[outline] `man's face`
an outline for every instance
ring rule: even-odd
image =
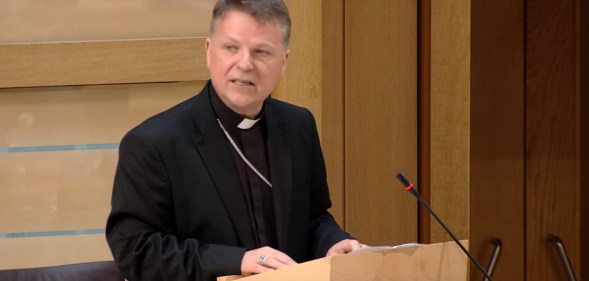
[[[213,34],[206,41],[205,47],[207,51],[207,66],[209,70],[212,83],[222,101],[235,112],[253,119],[260,111],[263,105],[263,101],[271,94],[285,68],[288,56],[288,52],[283,42],[283,35],[281,26],[278,21],[273,21],[260,23],[248,14],[238,11],[228,11],[222,17],[218,19]]]

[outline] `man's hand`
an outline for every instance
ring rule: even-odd
[[[288,266],[294,265],[298,264],[287,255],[281,252],[270,247],[263,247],[248,251],[244,254],[241,265],[241,273],[245,276],[257,273],[261,273]]]
[[[361,248],[366,247],[366,245],[360,243],[356,240],[350,239],[345,239],[333,245],[328,251],[326,255],[326,257],[345,254]]]

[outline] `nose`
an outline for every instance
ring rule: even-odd
[[[253,69],[252,57],[251,56],[249,52],[245,51],[239,57],[237,62],[237,66],[239,70],[244,71],[249,71]]]

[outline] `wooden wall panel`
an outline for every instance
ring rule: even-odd
[[[322,96],[321,110],[322,114],[322,145],[328,173],[328,180],[333,207],[331,212],[342,227],[345,227],[344,188],[344,77],[344,0],[322,0],[322,14],[322,67]]]
[[[204,38],[183,38],[185,39],[137,40],[93,42],[47,43],[15,44],[0,44],[0,88],[75,85],[135,83],[164,82],[202,80],[208,79],[209,75],[206,66],[206,54],[204,50]]]
[[[587,78],[580,71],[581,61],[579,48],[585,34],[579,34],[579,2],[575,0],[536,0],[527,2],[526,25],[526,163],[526,264],[527,280],[560,280],[566,277],[555,248],[545,239],[548,234],[556,235],[563,241],[578,280],[585,280],[580,275],[582,269],[588,265],[581,263],[581,256],[588,254],[581,251],[582,239],[587,240],[587,234],[583,235],[581,221],[583,211],[587,212],[587,207],[582,205],[581,165],[586,163],[587,159],[580,158],[581,146],[587,146],[587,143],[581,143],[582,115],[581,98],[580,79]]]
[[[524,0],[495,0],[493,1],[472,1],[471,18],[471,105],[470,210],[470,239],[471,251],[480,263],[486,266],[492,254],[493,246],[489,239],[496,237],[502,241],[502,252],[492,277],[497,280],[524,280],[525,211],[524,128],[524,67]],[[483,275],[471,264],[471,280],[483,280]]]
[[[469,194],[470,178],[469,174],[470,140],[470,0],[460,0],[456,1],[431,1],[431,109],[430,148],[430,198],[432,207],[459,239],[467,239],[469,232]],[[435,220],[431,220],[431,243],[452,240]]]
[[[96,229],[104,228],[107,216],[110,210],[110,202],[113,177],[118,157],[118,151],[114,149],[105,150],[68,151],[0,154],[0,176],[3,180],[0,190],[0,233],[12,233],[65,230]]]
[[[203,85],[203,81],[188,82],[87,86],[25,88],[0,89],[0,177],[4,179],[0,185],[0,251],[14,257],[10,262],[1,263],[3,268],[44,266],[67,263],[112,259],[103,235],[95,236],[83,235],[79,236],[61,235],[62,231],[85,231],[89,229],[103,229],[109,211],[113,177],[117,159],[116,145],[127,131],[148,117],[164,110],[192,96]],[[17,239],[13,235],[39,233],[39,237]]]
[[[392,1],[388,0],[362,1],[347,0],[345,4],[345,167],[345,177],[346,225],[348,230],[365,243],[374,244],[388,244],[413,241],[417,241],[417,227],[416,202],[394,178],[396,172],[401,171],[412,180],[416,180],[417,168],[417,114],[416,110],[417,90],[417,6],[415,1]]]
[[[319,131],[322,132],[322,113],[321,109],[322,97],[321,75],[322,71],[322,43],[321,39],[322,31],[322,1],[312,0],[289,0],[285,1],[289,8],[291,14],[292,26],[291,41],[289,46],[290,52],[287,68],[280,85],[278,85],[278,89],[273,96],[279,99],[284,100],[308,108],[314,115],[317,121]]]
[[[156,38],[165,38],[207,36],[212,8],[216,0],[178,0],[174,1],[134,0],[119,1],[115,0],[92,1],[84,0],[64,0],[45,2],[41,2],[34,0],[2,0],[0,4],[0,43],[60,42],[71,41],[120,40]]]
[[[127,131],[155,113],[160,112],[192,96],[204,85],[204,81],[189,81],[191,82],[112,85],[30,88],[0,89],[0,148],[57,145],[117,143]]]

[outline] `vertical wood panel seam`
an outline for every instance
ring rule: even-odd
[[[522,157],[523,161],[523,195],[522,199],[523,211],[523,237],[524,241],[523,260],[523,264],[524,268],[523,273],[524,280],[527,280],[527,232],[527,211],[528,183],[527,176],[528,172],[527,153],[527,104],[528,94],[527,79],[528,75],[527,70],[528,60],[527,51],[528,43],[527,39],[528,25],[528,0],[524,0],[523,21],[523,27],[524,33],[522,34],[523,38],[523,79],[523,100],[524,104],[523,109],[523,143],[522,145],[523,149],[523,153]]]
[[[576,184],[579,189],[579,195],[576,204],[580,207],[578,208],[579,216],[575,226],[578,230],[577,237],[577,244],[580,248],[575,258],[578,266],[576,271],[576,275],[579,280],[583,280],[583,259],[583,227],[583,185],[582,187],[583,179],[583,169],[582,165],[584,160],[582,150],[583,137],[582,134],[583,127],[582,112],[583,107],[582,100],[582,89],[581,85],[582,73],[582,63],[581,50],[583,42],[581,30],[582,23],[581,18],[581,5],[580,0],[576,0],[575,3],[575,40],[575,58],[576,64],[575,77],[576,107],[577,114],[576,119],[578,123],[575,130],[577,130],[575,134],[577,139],[576,148],[576,154],[579,155],[576,165],[577,167],[577,180]]]
[[[341,32],[340,43],[342,46],[342,52],[340,53],[342,62],[341,84],[342,90],[341,94],[342,96],[342,114],[340,115],[342,119],[342,135],[340,136],[342,139],[341,153],[342,157],[342,172],[343,170],[342,179],[342,194],[343,208],[342,206],[343,229],[346,229],[347,225],[347,210],[346,206],[347,190],[347,182],[345,174],[347,170],[347,165],[345,149],[346,145],[346,117],[346,81],[346,58],[345,54],[346,46],[345,34],[346,26],[346,4],[345,0],[341,0],[340,22],[342,26],[340,30]]]
[[[430,143],[431,139],[430,128],[431,124],[430,120],[431,116],[430,111],[431,79],[430,75],[431,53],[431,0],[420,0],[418,3],[418,21],[417,19],[418,31],[417,45],[418,51],[418,99],[417,104],[418,131],[418,181],[420,192],[425,201],[429,204],[430,200]],[[430,216],[423,206],[418,206],[418,239],[419,243],[430,243]]]
[[[579,53],[578,53],[580,64],[579,71],[579,94],[581,107],[580,111],[581,117],[580,123],[581,129],[581,144],[589,142],[589,56],[589,40],[588,36],[582,37],[582,34],[588,34],[589,30],[589,4],[587,1],[577,0],[578,18],[579,16],[577,36],[580,38],[579,47]],[[581,200],[586,203],[589,202],[589,191],[587,188],[589,184],[589,150],[586,145],[581,147],[581,189]],[[587,237],[589,234],[589,207],[580,203],[581,209],[581,237]],[[589,265],[589,241],[581,241],[581,253],[586,253],[580,258],[581,265]],[[581,271],[577,273],[580,281],[589,278],[589,267],[582,266]]]

